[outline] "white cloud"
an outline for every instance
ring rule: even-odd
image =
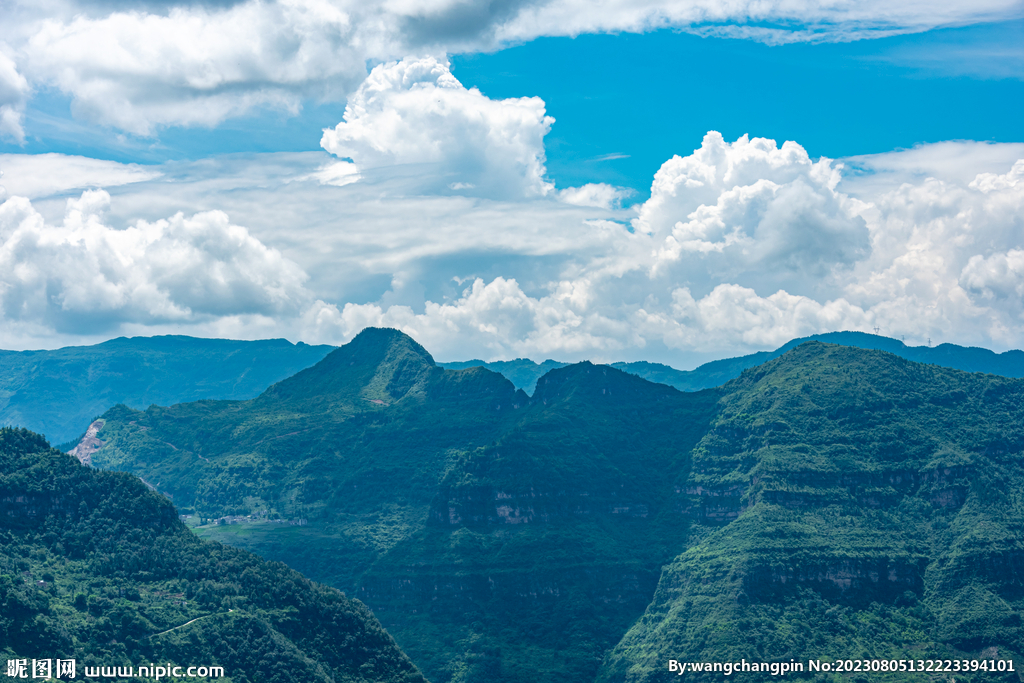
[[[1024,143],[998,143],[967,141],[949,141],[922,145],[909,149],[878,154],[853,156],[842,159],[844,169],[837,189],[852,196],[877,196],[905,183],[919,184],[930,177],[960,185],[970,184],[978,174],[1011,167],[1019,159],[1024,158]]]
[[[302,282],[307,278],[300,268],[251,236],[246,229],[230,223],[224,212],[212,211],[186,217],[182,214],[151,223],[143,221],[120,231],[102,222],[111,198],[104,190],[91,190],[68,202],[62,225],[48,225],[26,198],[13,197],[0,205],[0,309],[5,320],[49,325],[58,332],[116,329],[120,323],[189,323],[229,315],[294,316],[312,301]]]
[[[161,176],[161,172],[152,167],[55,153],[32,155],[0,154],[0,168],[3,172],[2,183],[10,195],[34,199],[83,188],[111,187],[154,179]]]
[[[943,2],[881,2],[836,3],[829,0],[796,0],[785,2],[706,0],[515,0],[495,3],[482,0],[394,0],[363,4],[350,0],[250,0],[226,5],[214,3],[97,4],[71,1],[42,4],[8,3],[0,37],[9,43],[16,62],[0,56],[0,90],[14,95],[0,95],[0,123],[10,136],[21,138],[21,115],[30,85],[55,86],[72,98],[75,116],[145,137],[165,126],[212,126],[263,106],[294,113],[308,100],[342,101],[366,76],[366,64],[397,59],[404,55],[488,51],[546,36],[574,36],[587,33],[645,32],[665,28],[751,39],[771,43],[860,39],[1021,17],[1019,0],[947,0]]]
[[[33,25],[29,39],[21,46],[22,69],[38,82],[53,84],[72,96],[75,115],[139,135],[151,135],[160,125],[212,125],[262,106],[296,112],[305,98],[339,100],[363,78],[365,58],[389,49],[378,41],[378,28],[371,22],[358,24],[346,9],[322,0],[290,0],[279,2],[245,2],[226,8],[209,8],[198,5],[171,8],[167,13],[119,12],[96,18],[80,13],[71,18],[45,18]]]
[[[613,186],[605,183],[589,183],[582,186],[568,188],[558,191],[557,195],[560,200],[566,203],[579,206],[586,206],[607,209],[619,208],[623,200],[635,194],[632,189]]]
[[[516,281],[499,277],[488,283],[476,278],[455,301],[443,303],[428,302],[421,313],[415,313],[411,307],[398,305],[383,307],[377,304],[346,304],[341,310],[333,309],[331,317],[339,335],[346,340],[368,325],[398,327],[413,336],[440,358],[457,358],[465,356],[469,348],[479,355],[508,358],[524,356],[569,355],[583,357],[620,351],[631,344],[642,344],[643,340],[633,333],[627,320],[606,317],[603,311],[590,309],[587,304],[587,281],[561,282],[547,296],[531,297],[524,293]]]
[[[733,284],[720,284],[700,300],[695,300],[687,287],[672,291],[671,308],[665,312],[640,311],[637,325],[648,334],[662,336],[668,346],[675,348],[709,350],[740,345],[752,348],[773,349],[794,338],[827,331],[849,329],[868,329],[872,320],[871,314],[843,299],[820,303],[808,297],[793,295],[781,290],[765,297],[759,296],[754,290]]]
[[[319,169],[309,175],[300,177],[299,180],[314,179],[325,185],[332,185],[340,187],[361,180],[361,176],[356,165],[347,161],[339,161],[335,162],[323,164]]]
[[[475,89],[466,89],[451,73],[447,63],[430,57],[377,65],[348,101],[343,121],[332,130],[325,131],[320,145],[335,156],[352,159],[360,170],[407,165],[428,165],[419,174],[429,181],[423,191],[437,193],[446,188],[470,194],[493,197],[544,196],[554,188],[545,178],[543,138],[555,120],[545,114],[544,101],[536,97],[491,100]]]
[[[743,137],[729,144],[716,132],[707,133],[700,148],[687,157],[675,156],[664,164],[655,175],[650,199],[641,206],[633,224],[637,231],[652,236],[658,253],[654,270],[673,274],[704,289],[716,282],[726,281],[760,288],[786,286],[790,291],[821,296],[824,285],[834,286],[838,274],[862,258],[868,251],[869,232],[860,213],[863,205],[836,191],[841,168],[825,158],[813,162],[801,146],[788,140],[779,148],[774,140]]]
[[[496,198],[422,194],[423,180],[415,174],[365,177],[361,182],[322,184],[333,161],[325,153],[236,157],[162,166],[160,178],[113,187],[114,202],[103,219],[101,210],[75,204],[59,225],[48,225],[39,214],[53,213],[59,199],[5,203],[3,285],[6,327],[38,340],[44,328],[65,343],[75,331],[85,341],[99,321],[122,334],[185,333],[240,337],[281,336],[313,342],[345,342],[365,325],[394,325],[411,333],[439,357],[649,359],[680,365],[777,346],[795,336],[839,329],[881,330],[914,343],[945,341],[1001,348],[1021,346],[1024,339],[1024,163],[1005,162],[1013,147],[948,142],[948,152],[976,172],[968,178],[955,168],[941,177],[922,175],[932,151],[922,148],[871,161],[890,181],[858,186],[855,200],[841,190],[864,173],[827,160],[811,160],[798,144],[744,138],[728,143],[711,133],[694,153],[665,163],[649,202],[634,210],[570,205],[563,196]],[[193,271],[167,265],[186,261],[203,264]]]
[[[7,138],[20,142],[24,141],[23,115],[30,92],[30,86],[24,76],[19,73],[15,63],[5,52],[4,45],[0,42],[0,139]]]
[[[961,273],[960,284],[967,290],[979,293],[985,299],[1001,299],[1013,303],[1018,310],[1024,297],[1024,250],[1012,249],[1004,253],[996,253],[987,257],[979,255],[972,256]]]
[[[578,35],[587,33],[642,32],[660,28],[681,28],[704,34],[751,39],[769,43],[863,39],[924,30],[938,26],[968,24],[1021,16],[1020,5],[1012,0],[991,0],[975,3],[958,0],[936,3],[911,2],[891,3],[875,0],[853,3],[820,2],[816,0],[797,0],[790,2],[723,2],[719,0],[658,1],[612,0],[558,0],[538,3],[523,3],[520,10],[497,27],[496,35],[499,40],[522,40],[547,35]]]

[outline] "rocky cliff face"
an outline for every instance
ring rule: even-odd
[[[89,426],[84,436],[80,439],[78,443],[68,454],[76,458],[84,465],[88,466],[92,464],[92,455],[102,448],[105,443],[96,436],[104,426],[104,420],[100,419],[92,422]]]
[[[921,648],[951,657],[972,657],[985,647],[1017,652],[1024,650],[1021,628],[1024,588],[1018,576],[1024,542],[1014,529],[1023,528],[1024,440],[1024,382],[917,365],[880,353],[810,343],[727,384],[714,423],[693,451],[692,471],[675,487],[679,510],[708,530],[665,569],[651,606],[605,661],[599,679],[602,683],[664,680],[664,661],[782,660],[821,657],[913,657]],[[967,597],[986,608],[966,608]]]
[[[584,490],[548,490],[532,488],[524,491],[506,491],[487,486],[447,488],[435,499],[430,511],[431,522],[447,526],[494,527],[503,525],[542,524],[588,516],[616,516],[636,518],[648,518],[651,508],[647,503],[616,497],[615,491],[595,493]]]

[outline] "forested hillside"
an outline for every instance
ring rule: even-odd
[[[367,330],[316,365],[247,402],[201,402],[139,412],[120,407],[107,413],[94,464],[134,471],[204,519],[228,515],[277,516],[307,525],[275,524],[224,525],[202,531],[289,564],[363,599],[433,681],[585,681],[594,679],[602,657],[648,604],[661,566],[682,550],[684,538],[673,487],[686,468],[688,451],[703,434],[718,395],[710,393],[685,394],[606,367],[583,364],[558,370],[543,378],[532,401],[505,378],[481,368],[459,371],[439,369],[421,346],[394,330]]]
[[[650,681],[667,677],[667,660],[978,657],[1011,658],[1021,651],[1022,466],[1024,458],[1024,381],[915,364],[887,353],[808,342],[716,389],[686,393],[611,368],[584,363],[553,370],[539,380],[532,399],[487,369],[439,369],[422,347],[397,331],[370,329],[320,362],[249,401],[196,403],[137,411],[121,407],[107,412],[94,464],[134,472],[204,520],[232,515],[243,524],[203,526],[200,532],[280,560],[362,598],[426,674],[436,682]],[[891,680],[931,680],[925,675],[888,675]],[[956,680],[997,680],[979,672]]]
[[[97,345],[37,351],[0,351],[0,425],[20,426],[45,435],[55,445],[80,437],[91,420],[117,403],[139,408],[205,399],[247,399],[255,397],[273,383],[290,376],[320,360],[335,347],[294,344],[282,339],[251,341],[196,338],[180,336],[117,338]]]
[[[339,591],[312,582],[285,566],[218,543],[200,540],[181,523],[173,506],[133,476],[85,467],[29,431],[0,428],[0,514],[5,521],[0,532],[0,659],[74,659],[79,680],[87,667],[127,667],[151,663],[223,667],[229,683],[263,683],[353,681],[423,682],[423,677],[364,606],[345,598]]]
[[[696,662],[864,659],[1014,659],[1021,670],[1024,540],[1024,382],[921,365],[886,354],[812,343],[799,347],[728,384],[711,428],[694,450],[691,475],[679,483],[694,522],[704,529],[664,571],[651,606],[609,657],[599,681],[664,681],[666,660],[674,658]],[[955,673],[956,681],[1018,680],[1016,673]],[[874,673],[864,680],[931,680],[926,674]],[[719,680],[721,673],[690,676],[689,680]]]

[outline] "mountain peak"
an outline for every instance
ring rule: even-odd
[[[596,365],[588,361],[581,362],[552,370],[538,380],[533,400],[547,402],[574,397],[586,400],[602,397],[632,395],[660,395],[666,393],[679,394],[674,388],[650,382],[642,378],[607,365]]]
[[[362,330],[347,344],[338,350],[348,349],[350,353],[371,353],[385,351],[390,354],[399,353],[407,353],[417,356],[431,366],[435,365],[433,358],[426,349],[402,331],[392,328],[367,327]]]
[[[284,399],[291,397],[316,397],[359,394],[362,398],[376,402],[391,403],[400,399],[424,384],[430,375],[441,372],[428,352],[409,336],[396,329],[371,327],[364,329],[347,344],[330,353],[319,363],[272,387],[266,395]]]

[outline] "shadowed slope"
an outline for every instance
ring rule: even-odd
[[[251,402],[211,402],[135,411],[111,410],[98,438],[106,441],[93,462],[134,471],[207,518],[228,513],[258,514],[262,510],[309,522],[303,527],[204,528],[204,532],[288,563],[364,599],[429,676],[438,681],[586,681],[592,679],[602,656],[650,600],[660,566],[682,550],[686,521],[679,514],[673,482],[687,471],[689,449],[699,439],[715,408],[716,393],[683,394],[607,367],[587,363],[558,370],[545,378],[532,401],[498,374],[479,368],[458,371],[439,369],[420,346],[395,330],[367,330],[312,368],[278,384]]]

